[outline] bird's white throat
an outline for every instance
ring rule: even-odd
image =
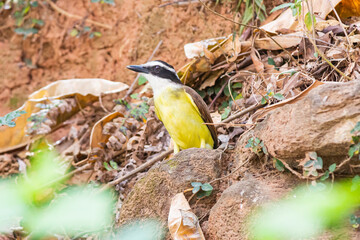
[[[143,75],[149,82],[153,90],[153,95],[156,96],[158,95],[167,88],[169,87],[174,88],[182,88],[182,85],[175,83],[168,79],[155,76],[154,76],[150,74],[143,74]]]

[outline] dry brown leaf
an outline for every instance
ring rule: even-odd
[[[263,73],[264,71],[264,65],[260,59],[258,58],[254,49],[252,49],[250,55],[253,63],[257,72],[259,73]]]
[[[233,41],[233,35],[230,35],[224,39],[218,41],[218,43],[214,45],[209,45],[206,51],[206,55],[203,49],[202,50],[205,56],[199,56],[178,70],[178,74],[181,81],[185,84],[190,86],[194,86],[199,74],[207,72],[211,70],[211,66],[213,62],[221,56],[225,56],[229,63],[238,59],[238,54],[249,50],[251,46],[251,42],[249,41],[240,42],[238,36]],[[246,56],[241,56],[242,59]]]
[[[209,76],[206,77],[206,79],[199,88],[199,90],[202,90],[206,88],[206,87],[210,87],[215,85],[216,80],[223,74],[224,70],[222,69],[219,70],[211,72]]]
[[[283,12],[277,19],[261,27],[264,30],[270,33],[276,34],[279,30],[286,29],[297,31],[302,31],[303,24],[303,20],[299,21],[297,16],[292,16],[292,10],[289,8]],[[313,7],[313,11],[317,17],[324,20],[329,13],[332,12],[332,6],[330,5],[336,6],[342,1],[340,0],[309,0],[309,5]],[[302,9],[299,18],[306,15],[308,12],[307,4],[303,0],[302,5]],[[331,1],[332,5],[328,2]]]
[[[360,16],[360,1],[358,0],[342,0],[340,4],[336,7],[336,9],[338,13],[341,18],[347,18],[353,16]]]
[[[299,45],[299,44],[303,38],[303,34],[299,32],[296,33],[286,34],[285,35],[273,36],[272,39],[268,37],[256,39],[255,38],[254,45],[256,49],[277,50],[280,50],[284,48],[284,49],[292,47]]]
[[[89,104],[98,100],[100,94],[106,94],[119,92],[128,88],[128,85],[118,82],[113,82],[102,79],[71,79],[67,80],[60,80],[52,83],[30,95],[24,105],[17,110],[20,111],[25,110],[27,112],[16,119],[16,126],[12,128],[4,126],[0,128],[0,153],[6,152],[12,150],[22,147],[26,145],[36,138],[27,135],[27,127],[28,119],[33,113],[38,113],[41,109],[38,104],[48,104],[54,101],[70,99],[72,98],[76,100],[74,105],[70,105],[70,109],[64,109],[60,108],[56,116],[55,123],[52,127],[54,128],[59,124],[72,116],[79,111],[79,107],[83,108]]]
[[[177,193],[172,199],[168,219],[168,225],[171,235],[174,240],[191,240],[189,239],[198,240],[205,240],[205,238],[199,224],[197,216],[192,212],[188,202],[185,197],[183,193]]]
[[[90,147],[91,149],[96,148],[102,148],[103,145],[100,143],[106,143],[108,140],[110,136],[111,135],[107,135],[103,134],[103,128],[105,125],[107,123],[111,121],[115,118],[119,117],[123,117],[125,116],[121,113],[117,112],[113,112],[105,116],[97,122],[95,124],[92,129],[90,137]]]

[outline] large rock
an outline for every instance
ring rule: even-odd
[[[119,221],[120,225],[136,219],[153,218],[159,219],[167,227],[167,221],[171,199],[174,195],[191,187],[191,182],[208,182],[220,176],[221,167],[220,162],[222,156],[222,152],[218,150],[198,149],[189,149],[180,152],[171,159],[160,163],[151,168],[144,178],[140,179],[136,184],[124,202],[121,208]],[[211,196],[202,200],[193,211],[198,216],[202,216],[209,211],[215,200],[214,193]]]
[[[345,83],[327,83],[316,88],[309,92],[307,96],[295,103],[285,105],[274,110],[267,115],[263,122],[257,124],[252,132],[242,136],[238,142],[237,146],[238,158],[242,158],[245,153],[249,154],[249,149],[243,148],[249,137],[253,136],[263,140],[270,155],[285,160],[292,165],[296,165],[296,160],[304,158],[306,152],[315,151],[318,155],[326,159],[336,160],[342,159],[347,156],[348,150],[351,143],[351,131],[360,119],[360,81],[356,80]]]
[[[248,224],[247,226],[248,217],[254,214],[254,210],[263,204],[279,198],[289,191],[297,182],[299,180],[290,175],[285,175],[280,178],[273,176],[267,176],[263,178],[256,179],[251,174],[245,174],[245,177],[239,182],[233,184],[223,192],[220,198],[211,210],[207,225],[207,229],[206,233],[208,237],[207,239],[217,240],[226,239],[247,239],[250,231]]]

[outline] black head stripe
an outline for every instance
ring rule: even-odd
[[[182,83],[178,77],[177,74],[165,68],[161,68],[159,72],[159,73],[156,74],[156,76],[163,78],[169,79],[174,82],[177,83],[182,84]]]
[[[172,81],[179,84],[182,84],[176,73],[176,72],[172,66],[167,63],[160,60],[158,60],[154,62],[158,62],[161,64],[146,67],[149,71],[149,73],[155,76],[171,80]]]
[[[174,67],[167,63],[161,60],[157,60],[155,61],[161,63],[170,68],[174,69]]]

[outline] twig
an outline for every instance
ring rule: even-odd
[[[193,3],[199,3],[199,0],[189,0],[187,1],[178,1],[166,3],[159,5],[159,9],[160,8],[172,5],[177,5],[181,6],[186,5]]]
[[[292,173],[298,177],[298,178],[303,179],[308,179],[301,174],[291,168],[286,162],[282,160],[277,158],[281,163],[282,161],[282,163],[285,167],[287,169]]]
[[[131,85],[123,99],[127,98],[134,90],[136,84],[138,79],[139,79],[140,75],[141,74],[137,74],[136,78],[135,79]],[[151,55],[148,59],[147,62],[149,62],[154,56],[156,52],[157,52],[161,45],[163,41],[161,39],[153,51]]]
[[[85,18],[68,12],[64,10],[59,7],[53,2],[50,0],[45,0],[52,8],[61,14],[62,14],[70,18],[73,18],[81,20]],[[89,19],[86,19],[85,22],[101,27],[108,29],[112,29],[112,26]]]
[[[230,80],[228,78],[221,88],[215,97],[210,104],[208,108],[211,109],[211,108],[217,99],[219,98],[226,86],[228,81]]]
[[[255,110],[263,106],[262,104],[255,104],[245,109],[244,110],[233,115],[232,115],[226,119],[220,122],[223,123],[228,123],[235,119],[240,117],[251,111]]]
[[[104,190],[121,182],[131,177],[137,173],[142,171],[149,167],[155,163],[161,160],[171,154],[174,150],[171,148],[157,156],[152,159],[147,160],[146,162],[124,176],[121,177],[106,184],[102,189],[103,190]]]
[[[102,94],[100,91],[99,100],[100,106],[101,106],[105,113],[110,113],[110,111],[106,109],[102,102]]]
[[[225,123],[221,122],[219,123],[203,123],[206,125],[212,125],[216,126],[219,125],[224,126],[224,125],[228,127],[239,127],[248,126],[252,126],[255,124],[239,124]]]

